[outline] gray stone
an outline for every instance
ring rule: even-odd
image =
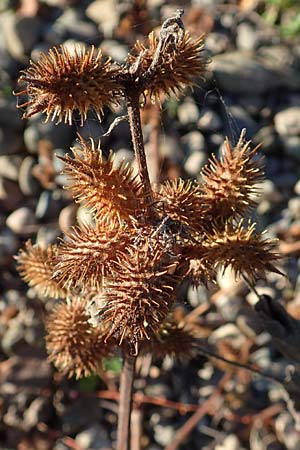
[[[45,190],[41,193],[37,203],[35,213],[36,217],[40,220],[50,220],[56,218],[61,208],[61,190],[57,189],[53,191]]]
[[[50,398],[40,396],[34,399],[24,413],[23,417],[24,419],[24,425],[26,429],[30,429],[35,426],[39,423],[44,422],[42,423],[47,423],[51,416],[53,408],[51,404]]]
[[[294,188],[294,192],[298,195],[300,196],[300,180],[298,180],[295,185]]]
[[[4,176],[3,177],[13,181],[17,181],[18,179],[18,175],[19,171],[22,161],[22,157],[17,155],[13,155],[9,156],[5,155],[4,156],[0,156],[0,176]]]
[[[230,434],[224,438],[221,444],[217,444],[215,448],[215,450],[242,450],[241,447],[240,441],[238,439],[234,434]]]
[[[36,225],[36,219],[33,211],[29,207],[24,206],[24,207],[19,208],[14,211],[7,217],[6,224],[8,228],[9,228],[18,235],[28,234],[33,231],[33,226]]]
[[[269,45],[267,46],[261,46],[257,51],[257,58],[264,66],[266,68],[272,71],[277,74],[279,86],[287,88],[289,91],[294,90],[299,90],[300,86],[300,76],[299,63],[293,51],[292,46],[284,45]]]
[[[27,62],[27,58],[23,55],[29,54],[31,49],[38,39],[41,31],[41,23],[38,16],[32,17],[26,17],[18,14],[14,14],[12,10],[9,10],[1,15],[1,24],[3,31],[6,48],[13,57],[19,61],[23,62]]]
[[[107,431],[104,427],[99,425],[100,424],[95,423],[88,428],[76,435],[75,441],[79,446],[83,450],[104,450],[105,448],[110,449],[111,445],[109,437]]]
[[[122,163],[129,164],[131,164],[134,159],[134,153],[130,150],[126,148],[121,148],[115,152],[114,155],[114,165],[115,167],[119,167]]]
[[[72,128],[68,125],[63,123],[57,124],[50,122],[45,123],[43,115],[39,114],[29,120],[29,124],[24,132],[24,141],[27,149],[31,154],[36,154],[38,150],[38,145],[40,140],[47,140],[51,142],[53,148],[64,148],[68,149],[71,145],[73,138],[73,132]]]
[[[70,232],[71,227],[75,225],[76,223],[76,218],[77,206],[73,204],[67,206],[62,209],[59,215],[58,223],[60,228],[63,233]]]
[[[288,203],[288,209],[291,215],[294,219],[300,219],[300,198],[298,197],[293,197],[295,198],[291,198]]]
[[[300,136],[285,136],[283,139],[283,144],[285,152],[287,155],[300,161]]]
[[[17,323],[14,321],[15,326],[10,326],[4,334],[2,338],[1,345],[3,350],[6,355],[11,355],[18,354],[26,344],[24,337],[24,327],[21,323]]]
[[[212,31],[214,32],[208,33],[208,34],[205,40],[205,46],[206,48],[211,54],[216,55],[228,51],[230,47],[230,40],[227,34],[220,32]]]
[[[46,247],[50,244],[53,244],[57,239],[60,233],[60,230],[56,227],[52,225],[51,226],[43,225],[38,228],[38,230],[36,240],[36,241],[39,246]]]
[[[92,20],[99,25],[105,36],[108,38],[112,37],[114,30],[119,22],[118,8],[118,4],[117,0],[95,0],[87,7],[86,11],[86,15]]]
[[[19,245],[19,241],[11,230],[7,228],[3,228],[0,233],[0,263],[4,265],[7,262],[8,258],[11,260],[11,255],[12,255],[16,254]]]
[[[198,128],[202,131],[212,131],[212,132],[220,130],[222,127],[222,123],[220,118],[217,113],[212,110],[202,110],[200,114],[200,117],[197,124]]]
[[[162,425],[158,424],[154,426],[154,436],[157,443],[163,447],[164,447],[171,443],[174,437],[175,430],[173,426],[169,425]]]
[[[70,7],[71,8],[66,8],[53,25],[51,32],[49,28],[47,35],[47,40],[51,39],[52,42],[61,38],[65,41],[68,39],[72,39],[81,42],[85,42],[89,43],[93,42],[96,44],[99,39],[99,31],[94,23],[84,20],[84,16],[82,14],[79,9]]]
[[[262,62],[256,61],[251,53],[242,51],[237,51],[215,56],[210,64],[210,68],[214,73],[219,85],[224,91],[236,94],[243,94],[247,92],[249,96],[253,94],[257,95],[272,91],[282,84],[277,72],[265,66]]]
[[[183,136],[181,139],[181,142],[186,149],[186,153],[190,154],[194,152],[200,152],[204,151],[205,147],[205,139],[201,132],[197,131],[191,131]]]
[[[129,49],[126,45],[122,44],[115,40],[109,40],[107,39],[101,43],[101,48],[105,54],[109,54],[113,61],[114,61],[120,64],[122,64],[128,55]]]
[[[239,96],[238,102],[240,106],[242,106],[249,114],[254,115],[258,115],[264,107],[265,105],[265,100],[262,96],[256,95],[247,95],[246,91],[243,96]]]
[[[275,153],[280,152],[282,145],[281,138],[280,140],[279,136],[272,125],[268,126],[261,127],[255,135],[253,140],[256,145],[261,143],[263,153]]]
[[[249,23],[245,22],[242,23],[237,26],[237,31],[236,44],[238,48],[238,49],[247,51],[250,50],[254,50],[256,46],[258,38],[257,31],[254,27],[254,26]]]
[[[35,159],[30,156],[24,158],[20,167],[18,179],[20,188],[24,195],[33,196],[38,194],[40,186],[36,179],[32,175],[32,170],[36,163]]]
[[[40,137],[39,134],[37,127],[33,124],[30,125],[25,128],[23,136],[24,136],[24,141],[26,148],[28,152],[33,154],[37,154],[38,150],[38,142]]]
[[[300,447],[300,443],[299,430],[295,427],[294,420],[290,413],[286,411],[284,411],[275,419],[275,423],[276,435],[281,443],[282,443],[287,450],[298,450]]]
[[[193,177],[197,176],[200,172],[203,167],[207,162],[207,155],[203,152],[193,152],[187,159],[185,163],[184,164],[184,168],[187,174]]]
[[[300,135],[300,106],[294,106],[283,110],[277,113],[274,117],[275,128],[277,132],[281,135]]]
[[[180,124],[184,125],[195,124],[199,120],[200,114],[199,108],[191,98],[187,98],[183,103],[181,103],[178,107],[177,113]]]
[[[172,163],[177,164],[182,162],[183,158],[184,157],[183,152],[178,142],[178,141],[179,140],[174,137],[169,135],[164,135],[166,136],[160,136],[159,141],[159,152],[162,158],[164,158],[169,159]]]

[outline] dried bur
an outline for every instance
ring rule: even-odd
[[[106,159],[94,141],[87,142],[80,137],[71,157],[60,158],[66,163],[64,171],[70,179],[68,187],[76,202],[84,204],[92,212],[94,224],[75,227],[56,245],[43,249],[30,244],[18,256],[18,267],[23,278],[45,296],[61,298],[61,302],[48,318],[46,341],[51,360],[62,372],[79,377],[96,371],[103,357],[120,347],[125,358],[121,382],[118,448],[127,448],[131,391],[136,356],[145,352],[163,356],[168,354],[191,357],[195,354],[197,338],[192,331],[174,319],[173,310],[178,298],[178,288],[186,278],[193,284],[215,281],[217,269],[231,267],[237,275],[243,275],[252,282],[270,271],[277,271],[275,265],[278,260],[274,243],[255,230],[255,225],[244,221],[245,215],[255,206],[256,186],[263,177],[261,160],[250,142],[245,142],[243,133],[234,147],[226,140],[220,162],[214,156],[201,173],[202,182],[181,180],[167,181],[154,192],[150,184],[144,149],[140,118],[141,101],[149,98],[155,101],[167,94],[182,94],[185,88],[204,76],[207,64],[203,51],[203,37],[194,39],[185,31],[181,18],[183,12],[179,11],[176,16],[165,21],[158,37],[152,32],[145,43],[137,42],[123,66],[114,65],[110,60],[103,60],[101,51],[76,49],[72,54],[66,48],[54,49],[24,71],[20,81],[26,85],[20,95],[28,94],[26,118],[40,111],[50,120],[71,122],[75,111],[84,122],[88,109],[94,109],[100,118],[104,108],[126,99],[133,146],[139,169],[139,177],[134,176],[132,170],[126,165],[114,166],[113,153]]]

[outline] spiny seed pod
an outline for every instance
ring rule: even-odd
[[[137,221],[137,216],[142,213],[144,206],[144,198],[142,192],[142,185],[133,174],[131,169],[126,165],[122,164],[118,167],[115,167],[113,161],[113,153],[111,152],[107,160],[105,159],[100,148],[96,148],[93,140],[90,145],[80,137],[79,146],[73,148],[74,159],[69,156],[61,159],[66,163],[64,173],[70,178],[70,182],[67,188],[71,191],[75,199],[79,202],[83,202],[94,214],[96,220],[103,220],[107,219],[110,223],[115,217],[121,225],[124,220],[133,226]]]
[[[206,258],[217,267],[223,267],[224,271],[227,267],[231,267],[237,276],[244,275],[253,283],[260,278],[265,278],[267,272],[275,272],[281,274],[274,264],[278,262],[280,258],[278,254],[273,251],[276,245],[276,240],[263,239],[263,233],[255,233],[255,224],[250,224],[245,228],[242,221],[237,225],[230,221],[225,224],[224,230],[217,226],[213,227],[213,232],[207,236],[203,244],[206,248]]]
[[[152,99],[159,100],[160,94],[169,94],[173,93],[177,96],[182,93],[186,86],[192,86],[197,79],[203,78],[208,62],[203,53],[204,47],[204,35],[194,40],[187,31],[183,35],[178,37],[178,43],[174,39],[172,44],[169,42],[162,42],[163,37],[157,38],[152,31],[148,37],[148,43],[145,44],[138,41],[135,45],[132,53],[128,58],[129,64],[138,66],[138,72],[146,75],[148,70],[149,76],[145,75],[145,89]]]
[[[207,206],[207,218],[224,219],[231,217],[243,216],[248,210],[256,205],[256,198],[258,193],[258,189],[255,185],[263,179],[262,159],[257,157],[257,151],[259,147],[251,148],[251,142],[244,142],[244,129],[237,144],[233,149],[228,139],[225,140],[225,145],[219,162],[214,155],[208,164],[202,171],[202,175],[203,183],[201,187],[203,194],[203,201]]]
[[[169,180],[162,185],[160,191],[157,196],[163,203],[164,212],[173,219],[191,228],[198,228],[201,216],[205,213],[205,204],[204,207],[201,197],[201,193],[197,184],[194,184],[190,181],[185,181],[181,179]]]
[[[70,377],[75,376],[77,379],[86,376],[96,373],[103,357],[109,355],[110,347],[104,344],[103,331],[102,327],[94,328],[88,322],[88,316],[86,312],[86,301],[82,298],[74,298],[70,303],[59,303],[46,321],[46,331],[47,329],[46,344],[47,350],[49,354],[49,360],[54,363],[57,369]]]
[[[101,321],[109,324],[106,340],[111,337],[115,338],[118,342],[130,345],[134,354],[138,354],[138,346],[140,341],[151,338],[152,334],[156,332],[162,322],[169,312],[172,303],[175,297],[175,287],[178,283],[174,272],[178,263],[177,259],[168,257],[163,249],[157,244],[154,248],[147,242],[142,245],[128,247],[127,251],[119,255],[112,278],[107,280],[100,299],[98,316]]]
[[[87,225],[82,225],[81,228],[74,227],[72,232],[68,233],[58,248],[57,257],[57,261],[53,269],[53,277],[60,285],[71,288],[80,287],[81,291],[89,290],[92,287],[101,288],[105,277],[111,275],[111,266],[116,256],[116,252],[124,251],[129,242],[130,233],[119,230],[114,226],[109,229],[109,224],[103,223],[97,223],[94,227]]]
[[[19,82],[26,83],[26,89],[15,94],[20,95],[27,94],[30,99],[17,107],[21,108],[28,107],[29,109],[23,117],[28,118],[39,112],[46,113],[46,120],[54,120],[58,123],[62,121],[71,125],[74,112],[78,112],[81,118],[81,123],[86,120],[88,110],[92,108],[100,119],[105,106],[111,106],[117,103],[117,96],[121,88],[114,78],[119,69],[113,69],[110,60],[103,60],[101,49],[96,51],[94,47],[86,51],[81,47],[75,47],[74,52],[61,45],[60,49],[55,47],[49,51],[48,55],[42,53],[37,63],[32,62],[28,69],[24,70]]]
[[[152,336],[151,340],[144,343],[143,352],[149,352],[157,358],[163,358],[167,356],[174,357],[179,360],[188,360],[193,358],[197,353],[198,338],[194,334],[192,329],[187,327],[184,323],[178,323],[173,314],[170,314],[160,326],[157,332]]]
[[[21,250],[19,254],[16,258],[18,271],[22,277],[30,286],[34,287],[37,292],[43,296],[51,298],[65,298],[69,291],[60,285],[57,280],[53,279],[53,271],[57,255],[57,246],[53,245],[50,245],[46,248],[42,248],[37,246],[33,246],[29,240],[25,245],[25,250]]]

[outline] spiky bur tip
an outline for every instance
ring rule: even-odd
[[[165,358],[166,356],[170,356],[182,361],[191,359],[195,357],[197,353],[198,340],[191,327],[187,327],[183,320],[182,324],[176,319],[176,315],[172,313],[168,315],[166,319],[161,324],[159,328],[149,341],[145,341],[142,352],[145,353],[150,353],[157,358]]]
[[[74,376],[78,379],[96,373],[103,357],[108,355],[110,348],[107,344],[104,344],[103,331],[101,327],[93,328],[88,321],[88,316],[86,312],[86,301],[82,298],[74,298],[70,303],[59,303],[46,321],[46,328],[47,332],[46,339],[46,347],[49,355],[49,359],[59,371],[70,377]]]
[[[115,79],[118,69],[113,69],[109,59],[104,60],[101,50],[96,50],[93,46],[89,51],[77,45],[72,52],[63,46],[59,48],[55,47],[46,54],[42,52],[38,63],[31,62],[30,66],[23,73],[19,80],[20,83],[25,84],[25,89],[15,94],[19,96],[24,94],[28,95],[28,100],[18,106],[18,108],[28,108],[23,118],[28,118],[39,112],[46,113],[46,121],[51,120],[59,122],[63,121],[71,125],[74,113],[79,113],[82,123],[87,117],[88,110],[92,108],[100,119],[103,113],[103,107],[117,104],[118,95],[121,91],[121,87]]]
[[[105,277],[110,276],[112,271],[111,266],[114,260],[116,253],[124,251],[129,242],[130,237],[130,233],[124,232],[114,226],[116,224],[97,223],[94,227],[87,225],[82,225],[81,228],[77,227],[73,228],[72,232],[68,233],[60,244],[56,263],[53,269],[53,278],[67,288],[80,288],[82,292],[92,288],[101,288],[104,281]]]
[[[249,224],[245,227],[242,220],[237,224],[229,220],[221,230],[218,226],[213,227],[212,233],[207,235],[203,245],[206,249],[206,259],[216,266],[225,269],[229,267],[233,269],[237,276],[244,275],[253,283],[258,279],[265,278],[268,272],[273,272],[283,275],[276,267],[276,263],[280,261],[280,257],[275,251],[276,241],[264,238],[263,233],[255,233],[255,224]]]
[[[169,311],[175,296],[175,287],[178,281],[174,273],[178,264],[177,258],[168,256],[162,247],[158,245],[152,247],[148,241],[139,246],[129,246],[126,251],[118,255],[111,278],[107,280],[101,295],[90,312],[92,316],[98,316],[102,322],[109,324],[106,340],[113,338],[121,345],[126,344],[130,346],[132,354],[138,354],[140,341],[151,339],[152,334],[156,332]]]
[[[56,261],[58,249],[56,245],[49,245],[46,249],[38,246],[33,246],[29,240],[26,244],[25,248],[20,251],[19,255],[15,258],[17,262],[17,268],[22,278],[42,296],[50,298],[66,298],[68,291],[58,283],[57,280],[53,279],[53,271]]]
[[[187,31],[179,38],[177,44],[173,39],[173,45],[170,41],[163,45],[159,53],[158,62],[154,70],[148,70],[153,66],[153,61],[157,56],[159,41],[154,32],[151,32],[148,37],[148,42],[144,43],[137,41],[132,52],[128,58],[128,63],[133,66],[138,65],[140,74],[145,74],[149,71],[149,77],[145,76],[145,94],[150,96],[151,100],[159,99],[161,94],[169,95],[173,93],[177,97],[182,93],[185,87],[194,85],[200,79],[204,77],[209,62],[204,53],[204,35],[194,40]]]
[[[200,219],[204,212],[203,209],[203,204],[199,187],[197,183],[180,179],[168,180],[161,186],[160,191],[156,195],[158,201],[162,202],[164,211],[171,219],[177,221],[191,229],[197,229],[199,225]]]
[[[137,222],[137,216],[142,214],[145,207],[145,202],[141,183],[133,175],[132,170],[125,163],[115,168],[114,161],[114,156],[112,151],[106,159],[100,148],[96,148],[94,140],[89,143],[80,137],[77,146],[73,148],[73,158],[69,156],[65,158],[61,158],[65,163],[64,173],[69,177],[70,181],[68,187],[76,201],[83,203],[93,212],[96,221],[105,221],[112,223],[115,219],[120,225],[124,221],[128,223],[133,224]]]
[[[223,147],[220,161],[218,161],[214,155],[201,172],[203,182],[200,187],[202,192],[202,201],[206,206],[206,215],[207,219],[226,219],[233,217],[244,216],[251,208],[255,207],[259,191],[256,185],[263,180],[262,157],[258,155],[259,146],[251,148],[251,141],[244,142],[244,129],[237,144],[233,147],[227,138]]]

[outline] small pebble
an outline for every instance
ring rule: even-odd
[[[191,98],[187,98],[178,107],[177,113],[180,124],[184,125],[195,124],[199,120],[200,114],[199,108]]]
[[[189,156],[184,164],[184,169],[189,176],[193,177],[198,176],[200,172],[203,167],[207,162],[207,155],[203,152],[201,152],[197,151],[199,152],[194,152]]]
[[[28,207],[25,206],[17,209],[8,216],[6,222],[7,227],[18,235],[27,234],[33,231],[32,226],[36,225],[36,220],[34,212]]]

